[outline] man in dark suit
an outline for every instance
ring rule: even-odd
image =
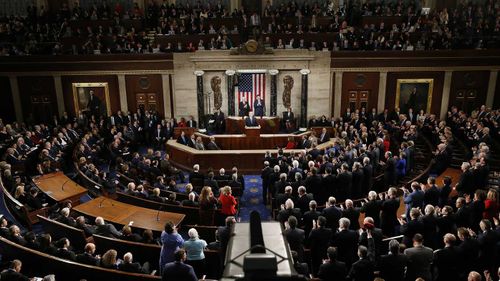
[[[372,281],[374,278],[374,265],[372,261],[368,257],[368,251],[367,247],[360,245],[357,252],[359,260],[352,264],[352,266],[348,274],[347,278],[351,280],[362,281]]]
[[[76,255],[76,262],[95,266],[99,264],[100,259],[94,256],[94,255],[96,248],[95,244],[91,243],[87,243],[84,248],[84,253]]]
[[[327,220],[327,227],[332,229],[333,230],[337,229],[339,220],[340,219],[342,215],[342,211],[338,208],[335,205],[336,201],[336,197],[329,197],[327,204],[326,202],[326,207],[322,212],[322,216],[324,216]]]
[[[433,263],[434,270],[435,274],[434,275],[435,281],[459,280],[459,274],[458,276],[460,260],[460,255],[456,246],[454,245],[456,241],[455,235],[448,233],[443,238],[445,245],[445,247],[434,252]]]
[[[193,165],[193,173],[192,171],[189,175],[189,181],[190,183],[197,182],[203,183],[204,179],[204,175],[199,171],[200,168],[198,164],[194,164],[196,165]]]
[[[301,186],[298,189],[298,196],[296,200],[296,207],[300,209],[302,214],[308,211],[309,209],[309,202],[314,199],[313,196],[313,194],[309,193],[307,193],[306,188],[307,187]]]
[[[318,139],[318,144],[321,144],[329,141],[330,139],[330,135],[325,127],[324,129],[323,127],[322,132],[319,138]]]
[[[399,281],[404,280],[405,273],[405,269],[407,265],[408,261],[406,255],[400,253],[400,243],[396,240],[391,240],[389,243],[389,249],[390,253],[386,255],[381,256],[379,260],[379,266],[380,276],[386,281]]]
[[[306,135],[303,135],[301,140],[298,144],[299,147],[297,148],[306,149],[307,149],[311,147],[311,142]]]
[[[423,235],[416,233],[413,238],[413,248],[408,248],[403,252],[408,258],[408,263],[406,275],[406,280],[411,281],[415,280],[420,277],[426,280],[432,280],[431,268],[431,264],[433,259],[433,250],[427,247],[423,246]]]
[[[265,106],[264,99],[263,101],[259,95],[257,95],[255,100],[254,103],[254,109],[255,115],[261,117],[265,115]]]
[[[74,252],[69,249],[70,245],[70,241],[66,238],[60,238],[62,239],[58,240],[56,244],[57,244],[58,248],[56,255],[57,256],[61,258],[69,260],[74,261],[76,260],[76,256]]]
[[[338,256],[339,260],[344,261],[348,269],[352,263],[356,261],[358,243],[359,239],[358,232],[349,229],[350,221],[346,218],[341,218],[339,221],[339,228],[337,233],[333,234],[331,245],[337,247],[338,251]]]
[[[87,107],[91,115],[93,115],[97,117],[100,116],[100,112],[101,102],[99,98],[94,95],[94,91],[90,89],[89,94],[89,99]]]
[[[359,221],[360,212],[359,208],[355,208],[352,200],[349,199],[345,201],[345,207],[342,211],[342,217],[346,217],[347,218],[351,221],[350,228],[351,230],[355,230],[356,231],[360,228]]]
[[[166,264],[163,269],[162,276],[162,281],[176,280],[183,281],[199,281],[194,271],[193,267],[184,263],[187,258],[186,253],[184,249],[178,249],[174,256],[175,261]]]
[[[396,184],[396,178],[397,180],[396,173],[396,161],[389,150],[385,154],[386,161],[385,164],[384,179],[386,186],[392,186]]]
[[[219,109],[214,111],[213,117],[215,121],[215,130],[217,134],[223,134],[225,131],[225,117],[224,113],[220,110]]]
[[[276,205],[279,209],[280,207],[280,206],[284,205],[287,200],[290,199],[295,202],[296,199],[294,195],[292,194],[293,190],[291,186],[286,186],[284,192],[282,193],[277,194],[276,199]]]
[[[32,280],[21,273],[20,273],[22,266],[22,262],[16,259],[11,262],[11,263],[8,269],[5,270],[1,272],[0,277],[1,280],[10,280],[23,281],[27,281]]]
[[[220,150],[219,146],[216,144],[215,139],[212,135],[210,138],[209,144],[208,142],[207,146],[207,150]]]
[[[328,247],[327,252],[328,260],[320,266],[317,276],[323,281],[344,281],[346,277],[347,273],[347,268],[345,263],[337,260],[337,249],[333,247]]]
[[[188,145],[189,138],[185,135],[185,131],[181,131],[181,133],[180,135],[177,139],[177,143],[179,143],[184,145]]]
[[[197,128],[197,123],[194,119],[193,116],[189,116],[189,118],[187,122],[186,123],[187,127],[196,128]]]
[[[267,205],[268,193],[268,192],[270,189],[270,176],[273,172],[273,170],[271,169],[269,161],[264,161],[264,167],[261,172],[262,184],[262,188],[263,188],[262,192],[263,200],[264,205]]]
[[[291,199],[287,199],[285,202],[284,206],[282,205],[277,217],[279,222],[284,223],[287,221],[290,216],[294,216],[297,220],[301,220],[302,216],[300,209],[294,207],[294,203]]]
[[[291,108],[287,108],[287,111],[283,112],[283,116],[282,120],[283,124],[283,128],[287,130],[291,130],[294,125],[295,120],[294,115]]]
[[[348,164],[344,163],[345,164],[342,164],[341,168],[338,172],[336,179],[338,188],[337,192],[337,196],[339,200],[339,202],[344,201],[348,196],[349,198],[349,193],[351,192],[352,182],[352,174],[349,170],[349,168]]]
[[[327,221],[325,217],[319,216],[315,224],[313,221],[313,227],[309,235],[307,242],[307,246],[309,246],[311,253],[311,262],[312,266],[311,271],[315,277],[322,262],[326,257],[328,245],[332,237],[333,232],[330,228],[326,228]],[[306,217],[306,215],[303,216]]]
[[[253,112],[250,112],[248,116],[248,117],[245,118],[245,126],[248,127],[258,127],[259,125],[256,118],[255,117]]]
[[[298,256],[298,260],[302,262],[304,257],[303,253],[305,235],[304,230],[298,228],[298,219],[294,216],[289,216],[288,220],[286,225],[285,223],[286,230],[284,231],[284,235],[286,239],[290,246],[290,249],[297,252]]]
[[[95,220],[96,228],[96,234],[108,237],[116,238],[120,238],[121,234],[112,224],[107,224],[105,223],[103,218],[98,216]]]
[[[474,181],[474,177],[473,173],[470,168],[470,163],[468,162],[463,162],[461,166],[461,170],[462,172],[459,179],[458,183],[455,185],[454,189],[458,192],[459,196],[464,196],[464,194],[473,194],[475,191],[475,187],[473,183]]]
[[[123,256],[123,261],[122,263],[118,265],[118,270],[124,271],[126,272],[137,273],[148,274],[149,272],[149,263],[145,263],[142,267],[141,264],[137,262],[133,262],[133,257],[132,253],[128,252]]]
[[[247,101],[246,98],[243,98],[239,103],[239,116],[241,117],[248,116],[248,115],[250,111],[250,106]]]
[[[220,255],[222,259],[225,259],[226,255],[227,246],[230,239],[233,235],[233,227],[236,222],[235,218],[232,216],[230,216],[225,219],[225,226],[217,228],[217,234],[218,232],[220,243],[220,249],[221,247]]]

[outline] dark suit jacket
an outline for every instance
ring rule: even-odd
[[[303,230],[299,228],[295,228],[293,229],[289,229],[285,230],[284,235],[290,246],[290,249],[297,252],[298,254],[298,260],[301,261],[303,260],[303,252],[305,235],[304,230]]]
[[[399,255],[387,254],[389,255],[384,255],[380,257],[379,264],[380,276],[386,281],[399,281],[404,280],[405,273],[405,269],[408,263],[408,259],[406,255],[398,254]]]
[[[282,224],[283,223],[288,220],[289,217],[293,215],[294,216],[296,217],[299,222],[301,219],[301,214],[300,209],[296,208],[293,209],[288,209],[280,210],[278,214],[278,222],[279,220]]]
[[[360,281],[372,281],[374,278],[374,264],[368,258],[364,258],[359,260],[352,264],[352,266],[348,275],[348,276],[351,280]]]
[[[435,281],[458,280],[459,276],[458,272],[459,272],[460,257],[458,249],[454,246],[450,247],[446,247],[438,250],[434,252],[433,264],[434,270],[434,275]]]
[[[360,228],[359,221],[360,212],[358,208],[353,208],[355,207],[351,208],[348,208],[343,210],[342,213],[342,217],[345,217],[349,219],[351,223],[349,228],[356,231]]]
[[[341,281],[346,280],[347,271],[346,264],[343,262],[339,261],[336,261],[332,262],[328,262],[321,265],[318,272],[318,277],[323,281]]]
[[[11,269],[7,269],[0,274],[0,278],[1,280],[14,281],[29,281],[30,279],[22,274],[15,271]]]
[[[172,262],[167,264],[166,264],[163,269],[162,277],[162,281],[168,281],[172,280],[181,281],[196,281],[198,280],[192,266],[185,264],[181,262]]]
[[[108,237],[118,238],[122,235],[121,234],[112,224],[105,224],[103,225],[97,225],[96,228],[96,234]]]
[[[431,265],[433,258],[433,252],[431,248],[420,246],[422,247],[417,247],[407,248],[404,252],[407,256],[409,260],[407,268],[406,276],[406,280],[413,281],[419,277],[420,277],[426,280],[432,280],[431,269]]]
[[[327,250],[328,246],[333,234],[332,230],[329,228],[319,228],[311,230],[309,235],[308,242],[311,252],[311,258],[314,262],[315,259],[320,261],[324,258],[326,258]]]
[[[255,127],[259,126],[258,122],[255,116],[251,118],[249,117],[245,118],[245,126],[250,127]]]
[[[334,206],[333,206],[323,209],[322,214],[327,220],[327,227],[333,229],[337,229],[339,224],[338,223],[340,222],[338,222],[342,215],[342,211],[338,208]]]
[[[131,263],[122,263],[118,265],[118,268],[119,270],[133,273],[148,273],[139,263],[135,262]]]
[[[348,266],[356,261],[357,257],[358,241],[358,232],[351,230],[343,230],[333,234],[332,240],[332,245],[337,247],[338,251],[338,259],[345,262]]]
[[[81,253],[83,254],[79,254],[76,256],[76,260],[78,263],[82,263],[84,264],[97,266],[99,262],[99,259],[87,253]]]

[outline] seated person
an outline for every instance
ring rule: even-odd
[[[21,261],[16,259],[12,261],[8,269],[5,270],[1,272],[0,277],[1,280],[17,280],[26,281],[31,280],[20,272],[21,271],[22,263]]]
[[[255,117],[253,112],[249,112],[249,116],[245,118],[245,126],[248,127],[259,127],[259,125],[256,118]]]
[[[95,244],[91,243],[87,243],[85,246],[84,251],[82,254],[78,254],[76,257],[76,261],[83,264],[91,265],[95,266],[99,264],[100,257],[94,255],[96,248]]]
[[[128,252],[123,256],[123,262],[118,265],[118,269],[122,271],[130,272],[135,273],[140,273],[149,274],[150,272],[150,267],[148,262],[145,262],[143,266],[142,266],[137,262],[133,262],[133,257],[132,253]]]

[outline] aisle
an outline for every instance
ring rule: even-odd
[[[248,175],[244,176],[245,184],[245,189],[243,194],[240,200],[240,204],[239,217],[242,222],[247,222],[251,211],[255,210],[259,212],[263,221],[271,220],[270,212],[263,203],[262,194],[262,181],[260,175]]]

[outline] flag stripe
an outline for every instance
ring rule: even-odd
[[[257,95],[260,96],[263,101],[265,101],[265,90],[266,92],[265,83],[265,74],[261,73],[244,73],[240,75],[240,79],[238,85],[238,104],[244,99],[246,99],[249,105],[251,110],[253,110],[253,106]]]

